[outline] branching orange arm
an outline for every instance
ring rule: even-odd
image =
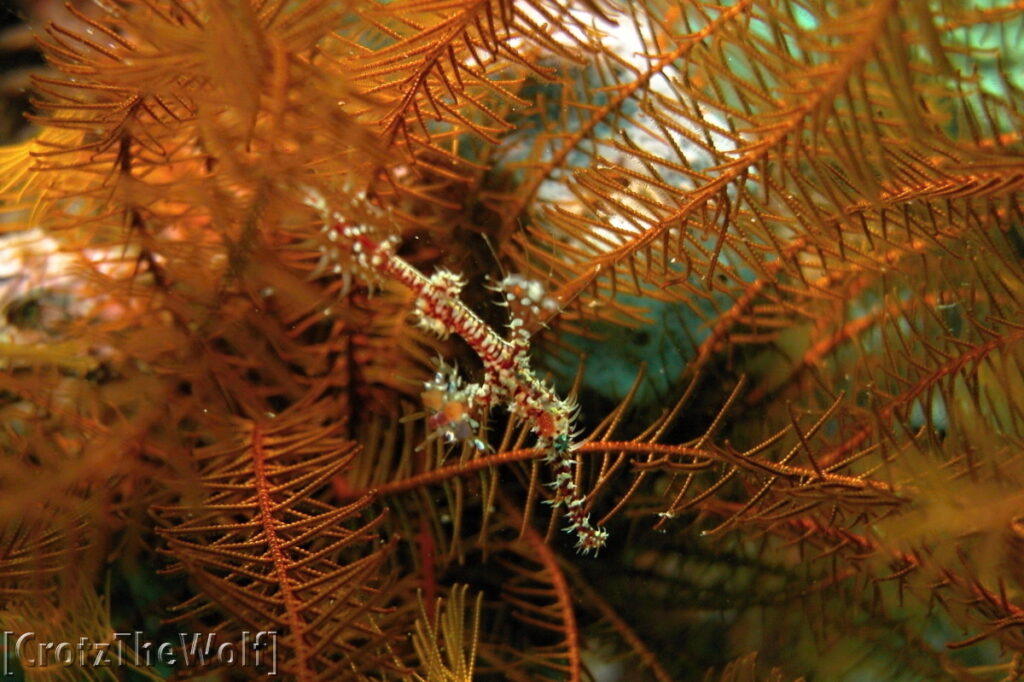
[[[366,490],[348,492],[341,501],[354,500],[369,493],[378,496],[390,496],[427,486],[435,485],[489,468],[538,458],[544,454],[544,450],[537,448],[525,448],[489,455],[394,481]],[[626,452],[681,457],[700,457],[735,464],[737,459],[710,450],[663,444],[626,441],[600,441],[579,444],[574,447],[573,453],[602,454],[608,452]],[[822,472],[820,476],[816,471],[784,464],[758,462],[754,468],[775,475],[797,479],[801,478],[840,485],[848,488],[884,490],[889,493],[894,492],[889,484],[854,477]]]
[[[654,224],[637,236],[605,254],[595,258],[588,271],[615,266],[651,245],[674,226],[684,223],[687,217],[705,206],[734,182],[740,181],[772,155],[790,136],[798,133],[805,124],[807,118],[827,108],[836,96],[848,82],[852,74],[868,60],[884,23],[888,19],[895,4],[895,0],[881,0],[871,11],[873,16],[852,46],[846,51],[842,60],[833,65],[822,85],[808,92],[802,102],[777,113],[783,116],[781,121],[766,128],[764,137],[748,145],[744,154],[724,167],[722,173],[703,186],[690,193],[688,198],[675,212]],[[724,227],[719,235],[705,279],[709,284],[714,273],[717,256],[725,236]]]
[[[291,564],[285,556],[282,548],[283,543],[277,532],[279,521],[274,515],[275,504],[271,497],[272,484],[268,476],[266,456],[263,446],[263,436],[260,422],[253,422],[251,437],[253,460],[253,484],[256,488],[258,507],[257,517],[263,533],[274,568],[274,576],[280,587],[280,592],[285,609],[285,616],[291,630],[292,646],[295,656],[295,667],[292,672],[302,682],[313,680],[314,676],[309,666],[305,633],[306,625],[300,614],[300,600],[295,594],[292,579],[287,570]]]

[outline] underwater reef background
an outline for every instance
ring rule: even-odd
[[[26,680],[263,678],[270,658],[189,660],[182,632],[240,640],[243,632],[274,632],[278,673],[290,680],[1020,680],[1024,675],[1024,8],[1019,1],[873,0],[304,0],[101,0],[68,3],[28,2],[0,17],[0,630],[44,642],[114,643],[125,632],[174,643],[173,656],[150,660],[124,652],[107,666],[5,643],[5,665]]]

